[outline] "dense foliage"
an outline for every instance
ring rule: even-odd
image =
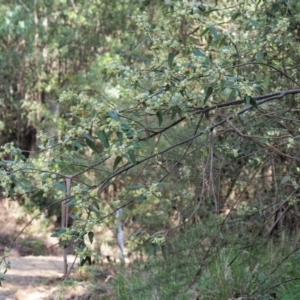
[[[42,209],[63,202],[73,222],[71,227],[62,227],[55,235],[60,237],[62,245],[73,239],[77,241],[85,237],[93,243],[95,226],[115,223],[115,212],[122,208],[123,223],[132,235],[128,247],[145,250],[149,256],[158,255],[158,269],[164,256],[162,276],[174,284],[158,293],[160,299],[170,299],[170,293],[181,293],[178,299],[191,299],[191,293],[204,299],[225,299],[238,296],[271,297],[279,285],[273,274],[281,268],[266,268],[262,276],[252,256],[243,272],[252,272],[253,282],[228,274],[222,279],[229,283],[240,278],[242,282],[220,294],[203,292],[214,288],[204,280],[215,267],[215,260],[225,265],[229,273],[237,271],[236,265],[248,250],[257,259],[264,259],[271,243],[285,254],[279,265],[298,252],[299,228],[299,111],[299,83],[300,5],[297,1],[266,1],[166,1],[162,3],[129,4],[126,0],[109,8],[105,1],[93,1],[87,6],[81,1],[67,3],[58,1],[57,6],[45,3],[30,7],[25,4],[11,8],[11,2],[1,6],[2,30],[7,39],[0,55],[10,57],[1,73],[1,102],[7,111],[2,126],[5,142],[13,140],[20,148],[8,143],[2,146],[0,177],[3,197],[27,199]],[[17,138],[22,132],[12,128],[24,121],[37,131],[42,120],[49,120],[51,104],[65,111],[63,120],[57,115],[51,119],[54,129],[46,121],[38,135],[40,149],[27,154],[23,150],[33,150]],[[176,276],[181,269],[192,273],[187,282]],[[79,256],[85,257],[91,250],[83,244],[77,250]],[[279,280],[289,282],[300,275],[294,269],[292,273]],[[153,277],[160,283],[160,275],[154,272]],[[202,245],[191,241],[187,232]],[[49,102],[59,95],[59,102]],[[31,112],[26,116],[21,108]],[[35,71],[22,71],[24,67]]]

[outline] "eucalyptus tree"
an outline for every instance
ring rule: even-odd
[[[127,15],[138,12],[141,4],[128,1],[112,3],[108,1],[60,1],[21,1],[7,0],[0,3],[0,31],[1,41],[0,50],[1,68],[0,77],[1,129],[1,136],[0,143],[14,142],[16,146],[22,149],[24,156],[29,157],[29,151],[36,150],[36,135],[39,130],[47,130],[52,132],[56,126],[56,134],[64,130],[65,123],[61,116],[66,108],[58,106],[57,100],[60,94],[64,89],[76,87],[77,91],[84,89],[101,90],[105,88],[97,79],[106,61],[114,57],[125,57],[125,61],[134,60],[131,49],[135,43],[130,33],[135,27]]]

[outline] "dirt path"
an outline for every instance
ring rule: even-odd
[[[10,259],[11,264],[11,268],[7,273],[0,289],[0,300],[40,300],[45,299],[50,300],[58,299],[58,292],[63,268],[62,257],[54,256],[27,256],[23,257],[15,257]],[[65,299],[84,299],[83,295],[87,292],[86,288],[80,286],[75,289],[73,288],[66,292]],[[71,265],[74,259],[74,256],[68,256],[69,265]]]
[[[52,246],[58,244],[58,239],[51,237],[51,232],[55,231],[53,223],[49,228],[49,222],[43,223],[46,219],[41,218],[33,221],[31,225],[18,238],[12,247],[10,246],[13,239],[21,232],[32,217],[25,214],[17,202],[6,199],[0,199],[0,256],[2,256],[5,248],[9,246],[12,248],[10,257],[11,267],[5,275],[5,280],[0,288],[0,300],[58,300],[58,295],[61,283],[61,277],[63,273],[63,261],[62,256],[55,256],[59,254],[59,249]],[[86,300],[91,298],[90,293],[88,291],[89,285],[85,280],[90,281],[90,277],[87,276],[87,272],[82,271],[78,271],[75,276],[73,273],[71,277],[75,277],[80,281],[80,285],[75,288],[68,288],[64,293],[63,300]],[[100,277],[92,280],[97,280],[96,286],[97,299],[106,299],[110,298],[111,292],[105,281],[110,279],[110,272],[102,271],[102,269],[98,272]],[[104,245],[100,252],[111,257],[114,255],[109,248]],[[74,260],[74,255],[68,255],[68,265],[71,266]],[[109,235],[101,234],[102,238],[113,237],[114,233],[110,231]],[[47,233],[39,230],[46,226],[47,223]],[[78,261],[74,264],[78,267]],[[70,253],[75,253],[70,249]],[[36,254],[33,256],[28,256],[31,254]],[[40,254],[43,256],[36,256]]]

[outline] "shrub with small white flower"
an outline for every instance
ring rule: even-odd
[[[203,214],[201,207],[206,205],[210,214],[225,221],[231,217],[219,218],[219,214],[229,209],[230,213],[238,209],[237,217],[244,216],[272,214],[272,204],[277,205],[277,199],[285,199],[293,209],[298,205],[298,186],[281,181],[288,172],[295,181],[299,176],[299,130],[300,58],[299,54],[300,38],[299,28],[300,8],[298,1],[287,1],[281,6],[275,1],[244,1],[240,6],[236,0],[229,7],[221,1],[216,6],[196,1],[165,1],[151,23],[146,11],[133,17],[140,31],[144,34],[147,41],[143,47],[153,57],[146,67],[136,64],[131,66],[123,65],[118,61],[112,61],[106,65],[107,72],[115,76],[122,86],[117,99],[99,95],[91,97],[83,92],[65,91],[58,101],[70,105],[70,113],[65,117],[70,120],[68,130],[59,136],[47,136],[44,132],[39,132],[40,152],[25,161],[20,151],[9,144],[2,147],[2,156],[8,155],[10,159],[1,161],[0,177],[3,195],[13,197],[14,192],[33,197],[40,193],[54,196],[67,207],[74,222],[71,229],[58,231],[55,236],[59,236],[62,241],[85,236],[93,243],[93,228],[107,221],[121,207],[129,224],[134,219],[143,231],[141,239],[160,248],[165,244],[165,237],[162,231],[187,223],[202,222]],[[108,188],[119,184],[117,194],[108,204],[104,196]],[[85,247],[77,251],[78,256],[85,256],[90,251]],[[66,179],[71,179],[70,194],[67,194]],[[271,195],[264,193],[265,188]]]

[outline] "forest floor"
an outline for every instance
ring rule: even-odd
[[[25,256],[23,257],[11,257],[9,260],[11,264],[11,269],[9,269],[5,276],[5,281],[2,282],[2,288],[0,288],[0,300],[40,300],[44,299],[50,300],[58,299],[59,297],[61,278],[63,267],[62,257],[56,256]],[[63,299],[88,299],[90,294],[88,290],[88,284],[83,284],[74,288],[69,288],[63,292]],[[75,259],[69,257],[70,261]]]
[[[32,222],[29,227],[25,225],[31,223],[31,217],[25,214],[17,202],[5,200],[0,200],[0,259],[3,255],[5,247],[11,248],[10,255],[7,260],[11,263],[11,267],[4,276],[0,290],[0,300],[58,300],[61,292],[63,296],[61,299],[68,300],[108,299],[110,294],[105,281],[106,275],[101,280],[102,284],[98,284],[99,280],[96,281],[97,288],[92,287],[91,278],[87,278],[84,268],[78,269],[78,261],[74,263],[74,269],[71,274],[70,279],[75,279],[78,283],[76,287],[66,286],[62,286],[63,262],[63,258],[61,254],[61,249],[56,245],[58,240],[50,237],[51,233],[55,231],[53,221],[51,225],[46,219],[41,218]],[[68,255],[68,267],[72,265],[75,258],[75,255]],[[98,291],[97,298],[91,297],[91,291]],[[1,274],[4,270],[3,263],[0,267]],[[17,236],[19,237],[14,241]]]

